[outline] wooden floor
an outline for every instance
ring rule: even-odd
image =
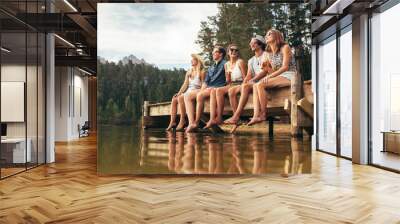
[[[279,176],[249,177],[160,177],[154,178],[148,177],[114,176],[100,177],[96,175],[96,138],[90,137],[83,140],[64,144],[57,144],[56,163],[40,167],[0,181],[0,223],[173,223],[381,223],[400,223],[400,175],[372,167],[353,165],[348,161],[318,152],[313,152],[313,174],[293,176],[287,178]]]

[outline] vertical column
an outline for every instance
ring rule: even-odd
[[[71,104],[71,94],[72,76],[71,67],[57,66],[55,69],[55,86],[56,84],[55,93],[55,136],[54,141],[68,141],[72,138],[70,133],[71,129],[72,122]]]
[[[88,102],[89,108],[88,106],[89,114],[89,122],[91,131],[97,132],[97,112],[96,108],[97,104],[97,78],[95,77],[89,77],[88,80]]]
[[[51,163],[55,161],[55,147],[54,143],[55,129],[55,47],[54,34],[48,33],[46,36],[46,163]],[[46,12],[54,12],[54,7],[51,1],[46,1]]]
[[[340,112],[341,92],[340,86],[341,80],[341,64],[340,60],[341,54],[340,49],[341,39],[340,41],[341,32],[338,28],[336,31],[336,155],[338,156],[342,156],[341,151],[341,116]]]
[[[352,32],[352,60],[353,64],[352,71],[353,74],[352,79],[352,93],[353,97],[352,104],[352,159],[354,163],[361,164],[368,164],[368,88],[368,65],[369,61],[368,56],[368,33],[369,29],[368,24],[368,14],[364,14],[359,17],[353,19]]]
[[[317,91],[316,90],[317,81],[316,77],[317,71],[317,49],[316,45],[312,45],[312,84],[313,100],[314,104],[313,111],[314,115],[313,124],[313,129],[314,127],[312,138],[312,150],[316,150],[317,146],[316,145],[316,137],[317,129],[316,131],[317,126],[316,117],[317,117],[316,102],[317,102],[316,95]]]

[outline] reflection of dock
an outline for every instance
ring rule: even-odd
[[[306,81],[301,85],[302,82],[294,80],[291,86],[270,90],[267,92],[269,101],[267,107],[270,134],[272,135],[273,127],[273,123],[276,118],[289,117],[291,125],[291,135],[297,137],[301,137],[303,128],[310,134],[312,133],[313,105],[313,97],[311,87],[311,81]],[[143,110],[143,128],[160,128],[164,127],[168,124],[170,112],[170,102],[151,103],[145,100]],[[242,117],[247,118],[253,115],[253,109],[252,94],[250,94],[249,99],[244,109]],[[226,97],[224,111],[224,116],[228,116],[232,115],[232,109],[230,106],[229,101]],[[206,101],[204,111],[207,116],[209,113],[209,101]],[[206,115],[202,120],[204,122],[208,120]],[[219,128],[218,131],[222,131]]]
[[[304,149],[303,142],[295,139],[288,139],[282,142],[275,144],[262,144],[263,139],[257,139],[257,137],[243,137],[233,136],[228,138],[208,136],[201,134],[167,133],[167,140],[160,141],[160,138],[149,136],[145,134],[141,150],[140,167],[159,167],[163,170],[168,169],[170,173],[203,174],[268,174],[272,173],[285,174],[311,173],[311,155],[309,151]],[[258,144],[251,144],[251,142],[258,142]]]

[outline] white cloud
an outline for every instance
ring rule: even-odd
[[[153,64],[186,64],[190,62],[190,54],[201,51],[199,47],[195,42],[200,26],[200,22],[206,20],[208,16],[214,16],[217,12],[217,4],[193,3],[180,4],[162,3],[127,3],[125,4],[117,3],[98,4],[98,55],[107,59],[116,61],[125,56],[132,54]]]

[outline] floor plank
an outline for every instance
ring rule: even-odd
[[[349,161],[318,152],[312,152],[312,174],[292,176],[287,178],[277,175],[258,177],[247,176],[210,178],[206,177],[178,177],[160,176],[156,178],[131,176],[97,176],[96,171],[96,137],[91,137],[68,143],[58,143],[56,147],[56,163],[40,167],[0,181],[0,223],[211,223],[400,223],[400,175],[368,166],[354,165]]]

